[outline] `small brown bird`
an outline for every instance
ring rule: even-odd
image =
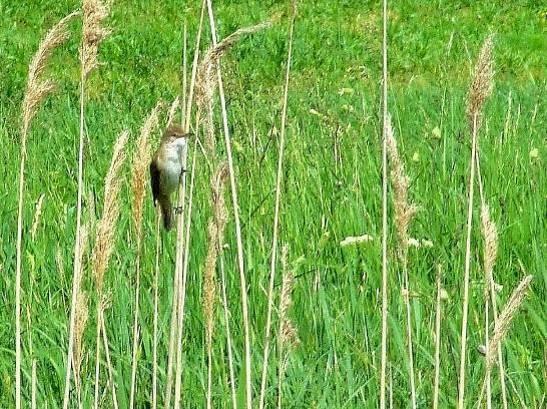
[[[173,209],[171,201],[171,196],[178,186],[182,175],[185,170],[183,167],[182,158],[187,145],[187,138],[192,134],[186,133],[180,126],[171,125],[165,131],[159,146],[153,157],[150,165],[151,185],[154,204],[159,203],[165,229],[170,230],[173,225]]]

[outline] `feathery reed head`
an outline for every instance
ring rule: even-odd
[[[390,176],[394,191],[394,199],[395,221],[400,243],[400,256],[405,263],[409,243],[408,226],[415,215],[418,209],[416,205],[409,203],[408,195],[409,179],[405,171],[404,164],[399,154],[396,140],[393,131],[390,117],[388,117],[386,133],[387,141],[387,151],[392,168]]]
[[[147,173],[150,161],[151,154],[150,141],[150,135],[157,126],[159,121],[158,116],[163,103],[160,100],[150,113],[141,130],[140,135],[137,141],[137,149],[133,159],[132,170],[132,179],[131,183],[133,194],[133,206],[132,210],[133,221],[138,240],[140,243],[142,227],[142,219],[144,198],[146,193]]]
[[[60,20],[57,24],[50,29],[40,44],[38,50],[34,56],[29,66],[29,71],[26,89],[22,106],[22,135],[25,139],[31,120],[35,115],[40,104],[55,88],[55,84],[53,80],[49,78],[43,78],[45,68],[49,58],[54,50],[69,38],[68,23],[80,12],[73,12]]]
[[[483,259],[486,284],[486,289],[491,284],[493,267],[497,258],[498,244],[498,232],[495,223],[490,218],[489,208],[486,204],[481,207],[481,228],[484,239],[484,252]]]
[[[281,295],[280,298],[280,332],[279,336],[281,345],[289,345],[295,347],[300,343],[296,327],[292,321],[288,316],[288,311],[292,305],[292,294],[294,283],[294,275],[287,265],[287,260],[288,248],[285,244],[282,249],[281,262],[283,271]]]
[[[104,203],[102,216],[98,224],[95,245],[93,253],[93,272],[95,281],[100,293],[102,290],[104,274],[107,268],[110,256],[112,252],[114,244],[114,240],[115,228],[119,213],[119,194],[122,183],[122,179],[120,172],[122,166],[125,159],[125,153],[124,149],[128,138],[128,132],[124,131],[117,140],[114,146],[112,158],[109,170],[105,180]]]
[[[38,202],[37,202],[35,211],[33,223],[32,222],[31,235],[32,241],[34,241],[36,237],[37,230],[39,225],[42,213],[44,199],[46,195],[42,193],[39,198]]]
[[[108,16],[110,9],[110,2],[105,3],[100,0],[83,0],[83,34],[81,54],[82,67],[84,77],[87,77],[93,69],[99,65],[98,58],[98,49],[99,45],[112,31],[103,27],[103,20]]]
[[[491,93],[493,89],[493,78],[494,74],[492,53],[493,51],[493,35],[489,35],[484,42],[479,54],[474,70],[473,79],[468,92],[466,112],[471,132],[473,132],[475,121],[477,130],[480,124],[482,108],[486,99]]]
[[[78,386],[80,382],[80,370],[83,353],[83,346],[82,342],[88,318],[88,297],[86,292],[80,291],[77,297],[75,319],[75,328],[74,355],[73,359],[74,367],[74,375]]]
[[[487,366],[488,370],[492,367],[496,359],[498,346],[504,339],[509,329],[511,323],[527,294],[533,277],[532,275],[529,275],[524,278],[514,290],[499,317],[495,326],[493,335],[488,346],[488,354],[486,358]]]
[[[253,26],[242,28],[237,30],[221,41],[215,46],[211,46],[207,51],[197,69],[196,90],[196,103],[200,109],[205,109],[211,101],[216,89],[216,81],[215,77],[216,69],[222,56],[237,42],[244,36],[255,33],[272,25],[271,19]]]
[[[216,266],[221,246],[228,217],[224,196],[225,188],[228,172],[226,164],[221,162],[211,180],[213,215],[208,225],[209,245],[205,264],[204,281],[204,297],[203,306],[206,325],[206,332],[209,342],[213,334],[214,312]]]

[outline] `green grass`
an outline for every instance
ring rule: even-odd
[[[473,62],[487,33],[495,32],[496,87],[485,108],[486,123],[480,136],[480,154],[485,193],[500,232],[499,257],[493,275],[503,287],[498,302],[503,305],[525,272],[534,275],[531,291],[504,344],[510,407],[519,407],[519,395],[526,407],[540,407],[547,378],[545,370],[547,251],[546,111],[545,6],[536,1],[446,2],[403,1],[390,3],[390,110],[411,183],[411,199],[422,208],[410,228],[411,236],[433,240],[432,249],[411,249],[410,258],[416,379],[419,407],[429,406],[433,395],[434,312],[436,264],[443,265],[443,285],[450,297],[443,305],[440,407],[456,405],[470,140],[465,119],[465,97]],[[285,407],[354,408],[378,406],[381,326],[380,293],[381,182],[379,98],[381,71],[381,7],[376,1],[320,1],[300,5],[295,33],[280,232],[282,242],[289,246],[289,259],[296,278],[292,316],[302,343],[292,354],[285,378]],[[79,24],[74,24],[74,35],[65,48],[57,52],[52,64],[60,88],[35,117],[29,138],[25,193],[23,280],[24,400],[29,402],[31,357],[38,361],[38,407],[59,407],[63,393],[76,209]],[[86,149],[84,220],[92,220],[101,215],[103,183],[116,134],[129,128],[134,143],[143,120],[159,98],[172,100],[179,91],[182,20],[186,19],[192,45],[199,13],[198,2],[153,1],[115,1],[110,24],[114,31],[101,48],[99,58],[105,63],[90,79],[86,124],[91,144]],[[277,146],[279,124],[286,43],[285,23],[240,42],[225,60],[224,70],[238,179],[252,324],[254,392],[258,393],[271,242]],[[47,28],[78,5],[77,1],[46,1],[1,3],[0,64],[0,272],[0,407],[14,407],[14,302],[19,113],[29,62]],[[206,378],[201,294],[203,265],[207,246],[206,226],[209,215],[209,175],[203,160],[198,160],[187,301],[183,389],[186,407],[203,407]],[[127,407],[130,382],[135,241],[130,226],[131,191],[125,183],[117,245],[106,279],[113,305],[105,312],[120,406]],[[484,373],[483,359],[475,350],[483,338],[482,245],[476,206],[473,232],[467,377],[468,407],[477,400]],[[141,314],[142,344],[138,377],[138,407],[145,407],[150,388],[152,339],[152,286],[154,259],[154,211],[147,195]],[[390,268],[389,367],[392,374],[394,407],[407,407],[409,399],[401,277],[393,262]],[[216,4],[220,37],[284,9],[283,1],[241,1]],[[229,249],[225,251],[237,373],[241,385],[243,342],[233,222],[229,223],[226,236]],[[163,385],[172,289],[174,234],[163,238],[167,254],[162,258],[160,380]],[[223,320],[219,310],[215,337],[214,400],[217,407],[230,407]],[[94,318],[90,318],[86,334],[83,383],[85,408],[93,402]],[[46,201],[35,242],[29,237],[35,203],[43,192]],[[359,247],[340,248],[339,243],[344,237],[368,233],[376,241]],[[276,403],[276,372],[270,370],[268,400]],[[492,391],[497,407],[500,397],[497,370]],[[395,232],[391,226],[389,256],[395,257]],[[32,335],[33,355],[29,352],[28,336]],[[84,287],[94,290],[88,275]],[[537,159],[530,157],[531,149],[538,149]],[[27,308],[33,325],[27,327]]]

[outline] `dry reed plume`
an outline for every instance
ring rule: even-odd
[[[92,70],[98,66],[97,56],[99,44],[111,32],[102,26],[104,19],[108,16],[110,2],[107,6],[99,0],[83,0],[83,7],[82,38],[80,50],[80,105],[79,128],[78,171],[76,217],[76,238],[80,235],[82,212],[83,178],[83,162],[85,115],[85,88],[86,80]],[[66,371],[64,392],[63,409],[68,409],[70,390],[70,381],[72,366],[72,354],[74,339],[76,303],[79,290],[75,280],[73,279],[69,328],[69,334]],[[73,275],[75,277],[80,267],[77,263],[80,258],[80,248],[77,240],[75,240]]]
[[[300,341],[296,327],[289,317],[288,313],[293,304],[292,295],[294,284],[294,275],[288,267],[287,258],[288,248],[285,244],[282,249],[281,259],[281,263],[283,271],[282,280],[282,285],[279,304],[279,320],[278,343],[278,403],[277,408],[281,409],[282,405],[282,390],[283,380],[288,360],[288,354],[283,353],[285,349],[293,348],[299,345]]]
[[[493,37],[489,36],[485,41],[479,54],[475,68],[473,79],[469,89],[466,104],[467,108],[466,113],[472,139],[472,147],[470,163],[469,190],[468,201],[466,245],[464,275],[464,292],[463,296],[461,338],[460,360],[458,394],[458,400],[457,409],[463,409],[465,400],[465,387],[467,340],[468,312],[469,304],[469,289],[471,254],[471,236],[473,216],[474,186],[478,139],[478,131],[484,102],[491,92],[493,88],[493,63],[492,59]]]
[[[138,324],[140,289],[140,273],[142,246],[142,223],[144,199],[146,194],[147,176],[151,155],[150,140],[150,135],[158,125],[159,121],[158,115],[163,104],[160,100],[150,113],[145,122],[141,130],[140,135],[137,141],[137,148],[133,159],[131,175],[132,173],[131,185],[133,196],[132,216],[137,246],[136,253],[135,294],[135,304],[134,309],[133,332],[132,361],[130,398],[130,408],[134,408],[134,400],[136,392],[137,357],[138,339]]]
[[[498,236],[497,227],[490,217],[489,207],[486,204],[482,192],[482,185],[480,173],[479,161],[477,156],[477,161],[479,186],[481,193],[481,228],[484,240],[484,252],[483,265],[485,276],[485,288],[486,312],[487,314],[489,304],[491,301],[494,325],[497,325],[498,320],[497,311],[495,282],[493,276],[493,267],[497,258],[498,244]],[[500,377],[503,407],[508,407],[502,349],[501,343],[497,345],[498,365]],[[488,340],[489,324],[489,320],[486,318],[485,331],[485,354],[488,355],[489,339]],[[487,399],[490,404],[490,394],[489,381],[490,374],[486,373]]]
[[[386,133],[387,141],[387,151],[391,166],[390,178],[394,193],[394,216],[396,228],[399,239],[398,243],[399,257],[402,265],[404,286],[403,291],[403,297],[406,309],[407,343],[409,363],[409,374],[410,382],[412,407],[416,409],[416,394],[414,368],[413,348],[412,341],[412,328],[411,309],[409,297],[410,291],[410,286],[408,270],[408,255],[409,239],[408,228],[418,209],[416,205],[409,203],[408,195],[409,179],[405,171],[404,164],[399,154],[396,140],[393,131],[390,118],[388,117]]]
[[[487,286],[489,286],[493,279],[492,273],[493,271],[493,267],[497,258],[498,246],[498,232],[495,223],[490,218],[489,208],[486,204],[481,207],[481,224],[482,234],[484,238],[484,243],[483,266],[486,278]]]
[[[15,395],[16,409],[21,409],[21,363],[22,359],[21,342],[21,287],[22,253],[23,207],[24,176],[27,152],[26,148],[30,124],[37,112],[40,105],[44,100],[55,88],[55,82],[50,78],[44,78],[44,74],[49,58],[55,49],[69,38],[68,23],[78,12],[74,12],[66,16],[50,29],[40,44],[29,66],[29,70],[26,89],[23,99],[21,111],[22,116],[21,129],[21,139],[20,162],[18,189],[18,210],[16,256],[15,303],[15,319],[16,323],[15,346],[16,357],[15,368],[15,375],[16,391]]]
[[[201,62],[198,67],[196,81],[196,103],[200,112],[209,112],[209,115],[200,115],[205,118],[207,131],[205,145],[209,154],[214,151],[215,142],[212,121],[212,104],[213,98],[218,82],[215,77],[219,68],[220,60],[243,36],[255,33],[272,25],[272,20],[267,20],[256,25],[239,29],[232,33],[217,44],[213,44],[205,53]]]
[[[37,111],[39,106],[44,100],[55,88],[55,82],[50,78],[45,78],[44,73],[49,59],[54,50],[69,38],[68,25],[71,19],[78,15],[80,12],[73,12],[60,20],[57,24],[50,29],[40,44],[38,50],[34,56],[30,65],[26,89],[24,96],[22,107],[22,123],[21,134],[24,140],[26,138],[30,124]]]
[[[489,35],[485,40],[479,54],[474,70],[473,79],[469,89],[466,104],[466,112],[469,126],[472,133],[474,125],[474,118],[477,117],[477,131],[481,123],[481,115],[484,104],[486,100],[493,90],[493,78],[494,74],[493,63],[493,35]]]
[[[497,256],[498,240],[497,230],[495,224],[491,221],[488,206],[482,202],[481,209],[481,229],[484,240],[483,261],[483,267],[485,276],[484,281],[485,316],[485,335],[486,355],[489,355],[489,338],[490,308],[489,291],[490,285],[493,279],[492,276],[493,267]],[[490,369],[487,365],[485,378],[486,382],[487,402],[487,408],[491,409],[491,378]],[[479,185],[482,194],[482,181]],[[479,169],[479,162],[477,156],[477,166]],[[479,172],[479,181],[480,179],[480,169]],[[481,200],[484,200],[481,195]]]
[[[215,309],[216,287],[216,272],[217,262],[221,248],[228,216],[224,196],[225,187],[228,174],[227,166],[221,162],[212,178],[211,185],[213,214],[208,226],[208,230],[209,242],[204,271],[203,300],[203,305],[205,324],[206,344],[208,360],[207,403],[207,408],[212,408],[212,349]]]
[[[123,180],[120,174],[121,169],[125,160],[125,147],[129,134],[125,130],[118,138],[114,146],[111,163],[105,179],[104,199],[103,212],[98,224],[96,234],[96,238],[93,253],[93,276],[98,290],[102,291],[104,283],[104,274],[107,269],[111,254],[114,248],[114,241],[115,229],[118,218],[120,206],[119,199],[119,195]]]
[[[110,9],[110,2],[106,3],[100,0],[83,0],[83,36],[81,54],[81,59],[83,74],[86,78],[94,68],[98,67],[98,49],[100,44],[112,31],[103,27],[103,22],[108,16]]]
[[[488,347],[488,353],[486,357],[486,364],[488,369],[491,369],[496,358],[496,352],[498,347],[505,337],[515,316],[528,292],[533,276],[529,275],[524,278],[514,290],[504,308],[500,314]]]
[[[101,326],[105,303],[104,296],[104,275],[108,267],[109,260],[114,248],[114,243],[115,229],[119,214],[119,195],[122,183],[122,179],[120,172],[125,159],[125,153],[124,149],[128,138],[128,132],[124,131],[118,138],[114,146],[111,163],[107,174],[105,180],[103,213],[96,230],[96,237],[93,252],[93,257],[92,270],[97,292],[97,320],[95,378],[95,398],[94,405],[98,408],[99,392],[100,366],[100,348]],[[106,337],[106,333],[103,334],[105,344],[107,344]],[[116,399],[114,395],[114,405],[116,405]]]

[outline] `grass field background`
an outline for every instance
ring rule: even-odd
[[[428,407],[432,399],[436,268],[441,264],[443,286],[449,297],[443,303],[440,407],[455,406],[457,394],[470,139],[465,114],[465,100],[475,58],[486,35],[495,33],[495,90],[487,102],[479,144],[484,191],[499,232],[499,256],[494,271],[495,281],[502,285],[498,305],[503,305],[524,274],[533,274],[532,289],[504,344],[510,407],[539,407],[545,404],[546,367],[547,196],[546,34],[547,8],[538,1],[493,1],[400,1],[389,4],[389,105],[399,146],[411,180],[410,195],[421,208],[410,228],[411,237],[433,241],[433,247],[411,249],[409,261],[412,299],[416,381],[419,407]],[[289,263],[296,276],[291,315],[302,343],[290,353],[283,394],[285,408],[353,408],[378,406],[381,322],[381,102],[381,4],[369,1],[322,1],[301,3],[296,21],[279,239],[289,248]],[[38,407],[56,408],[61,404],[64,381],[75,225],[79,99],[78,95],[80,26],[76,21],[68,44],[56,52],[51,66],[60,86],[35,118],[29,137],[25,192],[23,274],[23,398],[29,402],[31,359],[37,359]],[[89,80],[84,207],[87,221],[101,217],[103,183],[116,136],[124,129],[131,130],[130,151],[145,117],[160,98],[170,102],[179,92],[183,21],[187,24],[191,54],[201,2],[116,0],[108,24],[114,30],[101,47],[99,58],[104,63]],[[287,49],[287,26],[284,21],[241,42],[224,58],[223,69],[238,180],[252,330],[254,392],[258,393],[266,312],[283,76]],[[80,6],[76,1],[1,2],[0,6],[0,273],[0,407],[14,408],[14,292],[20,109],[29,63],[43,34],[60,18]],[[201,299],[203,266],[206,254],[210,188],[206,161],[200,156],[197,163],[185,333],[183,386],[185,407],[203,407],[206,370]],[[112,301],[106,319],[120,407],[127,407],[130,381],[135,252],[130,209],[132,192],[125,182],[115,251],[106,279]],[[150,194],[146,202],[137,407],[146,407],[150,396],[155,218]],[[477,205],[473,230],[467,394],[468,408],[477,401],[484,376],[484,361],[476,348],[484,342],[482,246]],[[404,306],[400,290],[401,278],[394,262],[390,266],[389,363],[394,408],[409,405]],[[219,2],[215,6],[220,38],[286,9],[285,2],[263,1]],[[239,386],[243,395],[243,341],[233,222],[229,221],[224,252]],[[160,383],[164,380],[176,235],[162,236]],[[230,407],[224,328],[219,307],[215,336],[214,401],[217,407]],[[86,350],[82,368],[84,408],[93,403],[94,319],[90,318],[84,342]],[[372,242],[352,247],[340,247],[341,239],[364,234],[375,237]],[[35,204],[44,195],[42,216],[34,240],[30,234]],[[276,371],[271,369],[268,396],[270,406],[276,402]],[[389,260],[395,260],[395,230],[390,222]],[[499,381],[494,370],[493,397],[499,403]],[[94,291],[87,267],[84,288]],[[219,121],[219,154],[224,151]]]

